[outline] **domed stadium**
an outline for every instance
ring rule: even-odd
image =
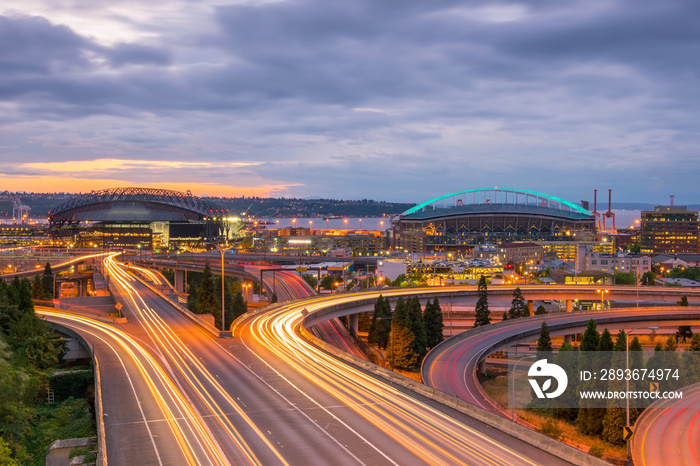
[[[532,191],[511,189],[494,188],[467,190],[444,195],[419,204],[392,219],[392,244],[395,249],[411,252],[464,251],[477,244],[535,240],[550,241],[585,232],[595,233],[595,221],[594,214],[580,206],[556,197]]]
[[[206,199],[194,196],[189,192],[181,192],[162,189],[123,187],[90,192],[66,201],[49,212],[52,237],[62,238],[71,237],[77,246],[101,248],[115,247],[166,250],[172,247],[197,246],[219,235],[223,230],[222,217],[227,214],[225,210]]]

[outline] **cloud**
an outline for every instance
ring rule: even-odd
[[[218,2],[157,1],[138,6],[118,0],[77,6],[28,0],[24,11],[6,12],[0,19],[0,133],[5,147],[0,152],[3,172],[36,174],[71,173],[105,179],[110,172],[142,184],[159,164],[181,183],[186,172],[193,183],[239,183],[281,186],[291,195],[422,200],[450,191],[494,185],[535,190],[573,199],[601,184],[609,185],[632,200],[654,195],[639,180],[654,172],[660,193],[666,185],[695,197],[700,193],[690,174],[700,169],[695,152],[698,145],[700,8],[692,1],[579,0],[570,2],[452,1],[288,0],[279,2],[248,1],[222,5]]]

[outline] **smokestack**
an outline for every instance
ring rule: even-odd
[[[670,206],[673,207],[674,205],[674,197],[675,197],[674,195],[670,195]]]

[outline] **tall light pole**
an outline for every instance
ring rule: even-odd
[[[222,243],[217,243],[217,249],[219,250],[221,258],[221,302],[222,324],[222,331],[225,331],[225,287],[224,252],[231,248],[226,242],[222,247]]]
[[[640,329],[645,329],[656,330],[659,328],[655,326],[651,326],[649,327],[638,327],[633,329],[626,333],[626,374],[629,374],[629,335],[633,332]],[[629,375],[626,378],[626,426],[630,426],[629,403]],[[627,457],[630,458],[631,456],[630,444],[630,440],[628,438],[627,442]]]
[[[511,419],[515,422],[514,408],[515,400],[515,378],[516,368],[519,362],[523,360],[524,359],[533,358],[537,356],[535,355],[529,355],[521,358],[514,364],[512,378],[512,384],[511,413]]]
[[[597,293],[601,293],[601,310],[604,309],[604,299],[605,293],[609,293],[609,290],[596,290]]]

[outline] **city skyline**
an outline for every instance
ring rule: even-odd
[[[613,188],[613,201],[667,204],[672,193],[678,205],[700,203],[700,190],[693,178],[700,170],[694,148],[698,146],[697,50],[700,43],[698,7],[690,1],[652,2],[599,1],[566,3],[460,2],[377,4],[365,1],[325,3],[318,0],[232,3],[160,1],[138,6],[122,1],[81,5],[32,0],[0,9],[0,183],[3,190],[41,192],[81,192],[123,186],[161,187],[214,196],[311,197],[419,202],[462,189],[497,187],[531,189],[575,202],[592,199],[597,187],[599,205],[607,203],[607,188]]]

